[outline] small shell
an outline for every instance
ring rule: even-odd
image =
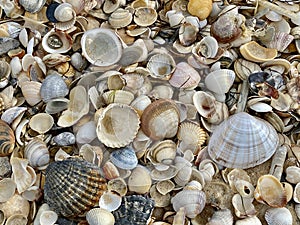
[[[156,188],[156,185],[152,185],[152,187],[150,189],[149,193],[152,200],[154,200],[155,204],[155,207],[166,207],[170,205],[170,202],[171,196],[168,192],[166,195],[162,195]]]
[[[202,0],[200,1],[194,0],[190,1],[189,1],[187,6],[187,10],[191,15],[196,16],[201,20],[201,21],[206,19],[210,14],[212,10],[212,3],[214,3],[210,0]]]
[[[88,61],[96,66],[110,66],[116,63],[120,60],[122,53],[122,46],[120,41],[116,34],[112,30],[101,28],[97,28],[95,29],[89,30],[84,33],[81,39],[81,43],[82,49],[83,54]]]
[[[59,134],[55,136],[54,136],[52,140],[53,142],[54,143],[61,146],[65,146],[75,144],[75,137],[73,133],[69,132],[63,132]]]
[[[205,225],[232,225],[233,223],[233,216],[230,210],[225,208],[214,212],[208,223]]]
[[[65,53],[69,51],[71,49],[72,45],[72,38],[65,32],[58,30],[51,30],[43,37],[42,41],[42,45],[44,50],[49,53]]]
[[[158,15],[155,9],[150,7],[140,7],[136,9],[134,15],[134,19],[133,19],[136,24],[140,26],[145,27],[152,25],[157,19]]]
[[[22,93],[27,103],[31,106],[33,106],[40,102],[42,100],[40,94],[41,83],[40,82],[32,81],[26,81],[22,83],[21,88]]]
[[[191,45],[196,41],[197,37],[197,33],[199,32],[199,28],[198,27],[186,22],[184,23],[182,23],[179,30],[179,40],[181,44],[181,45],[186,46],[186,47]],[[181,21],[184,20],[177,16],[179,15],[174,14],[173,16],[169,18],[170,25],[171,25],[172,27],[171,23],[174,23],[173,20],[180,20],[177,22],[175,22],[175,23],[173,26],[175,25],[179,22],[183,22]],[[180,15],[184,18],[184,17],[181,13]]]
[[[128,179],[128,187],[129,191],[132,191],[138,194],[143,194],[148,193],[152,184],[152,179],[151,181],[150,173],[148,169],[142,166],[137,166],[132,172]]]
[[[99,207],[102,209],[104,209],[110,212],[115,211],[120,206],[122,201],[122,197],[119,195],[109,191],[105,192],[104,192],[100,198],[99,203]]]
[[[216,56],[218,52],[219,46],[217,41],[214,37],[208,36],[206,36],[202,38],[200,42],[199,41],[195,47],[197,50],[198,54],[201,53],[201,55],[205,57],[206,58],[212,58],[216,57]]]
[[[129,105],[133,100],[134,99],[134,95],[131,92],[123,90],[111,90],[104,93],[103,93],[102,97],[107,105],[111,103],[118,103],[125,104]]]
[[[107,186],[108,191],[114,192],[120,195],[121,196],[125,196],[127,192],[127,185],[124,179],[120,177],[113,179],[108,181]]]
[[[284,207],[280,208],[270,208],[266,211],[265,216],[266,222],[267,220],[268,225],[280,225],[282,224],[287,225],[291,225],[293,224],[293,220],[291,212],[286,208]]]
[[[132,142],[136,135],[138,131],[140,122],[139,117],[136,111],[131,107],[127,105],[123,104],[116,103],[112,103],[104,109],[101,110],[99,118],[97,124],[97,128],[96,130],[98,139],[106,145],[106,146],[115,148],[118,147],[123,147],[127,145]]]
[[[44,134],[50,130],[54,124],[54,120],[52,116],[46,113],[39,113],[37,114],[36,114],[30,118],[29,125],[31,129],[39,133],[40,134]]]
[[[148,60],[147,67],[150,72],[150,74],[152,77],[164,80],[166,80],[170,79],[171,75],[174,71],[176,67],[175,61],[174,60],[172,56],[164,53],[159,53],[154,55]]]
[[[242,218],[253,216],[257,213],[253,204],[252,205],[253,199],[254,198],[245,198],[238,194],[235,194],[232,198],[232,204],[235,210],[235,213],[237,217]]]
[[[165,164],[171,164],[174,159],[175,159],[176,153],[176,143],[171,140],[164,140],[155,144],[149,149],[147,153],[147,157],[151,162],[154,165],[162,163]]]
[[[7,219],[5,224],[8,225],[26,225],[28,221],[28,220],[25,215],[19,214],[15,214],[17,215],[13,215],[8,218]]]
[[[218,94],[223,94],[228,92],[231,87],[233,83],[235,78],[235,74],[234,71],[227,69],[219,69],[221,70],[216,70],[208,74],[205,79],[205,86],[211,91]]]
[[[57,222],[58,216],[54,211],[50,210],[46,210],[42,212],[40,216],[40,225],[51,225],[55,224],[56,220]]]
[[[7,123],[2,120],[0,120],[1,129],[0,142],[1,140],[0,151],[0,156],[4,156],[8,155],[13,151],[15,144],[15,136],[13,130],[9,127]]]
[[[170,192],[175,188],[175,184],[170,180],[163,180],[165,181],[161,181],[157,182],[156,187],[157,191],[163,195],[165,195]]]
[[[46,0],[33,0],[35,1],[29,0],[20,0],[19,3],[20,5],[24,7],[25,10],[31,13],[36,13],[40,11],[46,2]]]
[[[91,225],[113,225],[115,224],[115,220],[114,215],[110,212],[104,209],[98,208],[93,208],[87,212],[86,217],[87,222]]]
[[[67,3],[61,3],[55,8],[53,17],[58,21],[55,23],[55,27],[60,30],[67,30],[71,28],[72,28],[75,23],[76,19],[76,13],[73,8],[71,4]]]
[[[112,13],[108,19],[109,24],[114,28],[120,28],[128,26],[131,23],[132,19],[132,14],[129,12],[130,11],[125,9],[119,8],[117,10]]]
[[[78,143],[85,144],[92,142],[97,136],[96,131],[96,125],[94,121],[90,121],[86,123],[79,128],[76,135],[76,140]]]
[[[3,178],[0,182],[0,191],[1,189],[0,197],[0,202],[5,202],[11,198],[14,194],[16,189],[16,185],[14,181],[10,178]]]
[[[144,111],[141,118],[141,127],[144,133],[152,139],[155,140],[161,140],[165,138],[170,138],[175,136],[177,132],[178,128],[179,120],[179,113],[178,109],[176,105],[173,101],[165,99],[161,99],[156,101],[155,101],[148,106]]]
[[[110,155],[110,159],[113,164],[119,168],[123,169],[128,170],[134,169],[137,165],[138,164],[138,160],[133,149],[129,147],[125,147],[117,150],[114,150]]]
[[[171,165],[166,168],[168,169],[163,170],[153,169],[150,174],[151,178],[154,180],[160,181],[167,180],[171,179],[171,178],[175,177],[178,172],[177,166]]]
[[[49,100],[46,104],[45,112],[49,114],[55,114],[60,112],[68,108],[69,100],[70,99],[64,98],[57,98]]]
[[[294,189],[293,195],[293,199],[296,203],[300,203],[300,183],[297,183]]]
[[[300,182],[300,168],[296,166],[290,166],[288,167],[287,167],[285,171],[286,175],[286,179],[289,183],[294,184],[296,184]]]
[[[108,161],[107,162],[106,161],[102,167],[102,171],[104,176],[107,180],[110,180],[120,177],[120,174],[118,169],[112,162]]]
[[[1,120],[2,120],[8,124],[12,124],[15,119],[20,118],[21,118],[27,109],[26,107],[20,107],[14,106],[16,107],[12,107],[4,111],[1,116]]]

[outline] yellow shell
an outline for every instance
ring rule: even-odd
[[[260,45],[256,42],[254,41],[252,41],[245,44],[240,47],[240,52],[245,59],[250,61],[259,63],[262,62],[266,62],[274,59],[277,55],[277,50],[272,48],[266,48]]]
[[[188,7],[188,11],[191,15],[196,16],[201,20],[203,20],[207,18],[210,14],[212,10],[212,0],[190,0],[187,6]]]

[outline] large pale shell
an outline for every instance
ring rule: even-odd
[[[103,28],[97,28],[95,29],[89,30],[84,33],[81,39],[82,52],[86,59],[91,63],[97,66],[110,66],[116,63],[120,60],[122,53],[122,46],[120,41],[116,34],[111,30]]]
[[[170,79],[171,75],[174,71],[176,67],[176,64],[172,56],[164,53],[159,53],[154,55],[148,60],[147,67],[150,72],[150,75],[154,77],[154,78],[158,78],[163,80],[167,80]]]
[[[24,7],[25,10],[31,13],[35,13],[41,10],[44,5],[46,2],[46,0],[20,0],[19,3],[20,5]]]
[[[65,53],[69,51],[71,49],[72,45],[72,39],[68,33],[58,30],[51,30],[43,37],[42,42],[43,49],[49,53]]]
[[[31,117],[30,122],[29,120],[29,125],[31,129],[39,133],[39,134],[43,134],[47,132],[51,129],[54,124],[54,120],[52,116],[46,113],[39,113]]]
[[[128,187],[129,191],[132,191],[138,194],[144,194],[148,192],[149,191],[152,184],[152,181],[150,176],[150,172],[148,169],[144,167],[139,165],[134,169],[128,179]]]
[[[1,189],[0,196],[0,202],[5,202],[11,198],[14,194],[16,189],[16,183],[12,180],[14,179],[8,178],[3,178],[0,182],[0,191]]]
[[[253,167],[262,163],[269,159],[275,152],[279,143],[278,135],[273,127],[268,123],[260,119],[254,117],[244,112],[241,112],[233,115],[219,125],[213,133],[210,139],[208,147],[208,153],[213,160],[219,164],[231,168],[248,168]]]
[[[28,221],[28,220],[25,215],[20,214],[16,214],[14,215],[13,215],[8,218],[7,219],[5,224],[8,225],[26,225]]]
[[[101,195],[106,189],[106,182],[101,176],[99,167],[84,160],[79,158],[69,158],[62,161],[53,162],[46,168],[46,176],[44,188],[45,201],[49,204],[50,208],[58,214],[66,217],[82,215],[97,204]]]
[[[0,120],[0,127],[1,132],[0,139],[0,156],[4,156],[8,155],[13,151],[15,144],[15,136],[13,130],[9,127],[7,123],[2,120]]]
[[[123,147],[127,145],[132,142],[136,135],[138,131],[140,122],[139,117],[137,113],[133,108],[129,106],[124,104],[113,103],[101,110],[99,118],[97,124],[97,128],[96,130],[98,138],[104,144],[109,147],[113,147],[115,148],[119,147]]]
[[[266,211],[265,215],[265,219],[266,219],[268,225],[291,225],[293,224],[293,220],[291,212],[286,208],[284,207],[280,208],[270,208]]]
[[[28,201],[20,195],[16,193],[9,199],[9,200],[3,203],[0,203],[0,209],[3,213],[5,218],[9,218],[11,216],[18,214],[24,215],[26,218],[29,214],[30,206]]]
[[[93,208],[87,212],[86,217],[87,220],[90,225],[114,225],[115,223],[115,219],[113,214],[107,210],[106,209],[98,208]]]
[[[152,139],[155,140],[161,140],[165,138],[170,138],[175,136],[177,132],[178,128],[179,120],[179,112],[177,107],[175,103],[171,100],[163,99],[155,101],[148,106],[147,106],[142,115],[141,120],[141,127],[144,133]]]
[[[235,77],[235,72],[231,70],[227,69],[219,69],[221,70],[216,70],[208,74],[205,79],[205,84],[208,89],[213,92],[219,94],[223,94],[228,92],[232,85],[234,81]]]

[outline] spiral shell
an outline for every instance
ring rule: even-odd
[[[58,214],[67,217],[82,215],[97,204],[102,194],[106,189],[106,181],[100,174],[100,168],[80,158],[69,158],[62,161],[52,162],[47,168],[44,189],[45,200],[54,211]]]
[[[0,156],[4,156],[8,155],[13,151],[15,144],[15,138],[13,130],[11,129],[7,123],[2,120],[0,120],[0,141]]]

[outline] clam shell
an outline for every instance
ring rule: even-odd
[[[232,85],[234,81],[235,77],[235,72],[231,70],[227,69],[219,69],[221,70],[216,70],[208,74],[205,79],[205,86],[211,91],[218,94],[223,94],[228,92]]]
[[[2,120],[0,120],[0,127],[1,132],[0,139],[0,156],[4,156],[8,155],[13,151],[15,144],[15,136],[13,130],[9,127],[7,123]]]
[[[184,46],[189,46],[193,44],[196,41],[197,37],[197,33],[199,32],[199,28],[196,26],[188,22],[184,22],[186,23],[182,23],[179,30],[179,39],[180,43]],[[169,19],[170,25],[172,26],[177,25],[178,22],[182,22],[182,20],[180,17],[181,15],[184,19],[184,16],[179,14],[180,15],[173,14]],[[174,20],[175,18],[175,22]],[[175,24],[172,24],[173,23]]]
[[[3,178],[0,182],[0,188],[1,192],[0,195],[0,202],[5,202],[11,198],[14,194],[16,189],[16,185],[12,178]]]
[[[96,129],[98,139],[104,144],[109,147],[117,148],[118,147],[123,147],[127,145],[132,142],[136,135],[138,131],[140,122],[139,117],[136,111],[131,107],[127,105],[117,103],[113,103],[101,110]]]
[[[106,161],[102,167],[103,174],[106,179],[109,180],[114,179],[120,177],[119,171],[118,169],[112,162],[108,161],[107,162]]]
[[[110,212],[104,209],[98,208],[93,208],[87,212],[86,217],[87,222],[91,225],[113,225],[115,224],[115,220],[114,215]]]
[[[125,27],[131,23],[132,19],[132,14],[126,9],[119,8],[111,14],[108,19],[109,24],[114,28],[120,28]]]
[[[104,93],[103,93],[102,97],[104,100],[104,101],[106,104],[115,103],[127,104],[128,105],[133,101],[134,97],[134,96],[131,92],[123,90],[111,90]]]
[[[148,193],[152,184],[152,179],[151,181],[150,173],[148,169],[144,167],[139,165],[134,169],[128,179],[128,187],[129,191],[132,191],[138,194],[143,194]]]
[[[71,49],[73,41],[69,34],[68,34],[65,32],[58,30],[52,30],[45,34],[45,35],[42,40],[42,45],[44,50],[49,53],[65,53],[69,51]]]
[[[51,129],[54,124],[54,120],[52,116],[46,113],[40,113],[36,114],[30,118],[29,125],[31,129],[39,133],[39,134],[43,134],[47,132]]]
[[[208,146],[208,152],[211,158],[218,164],[231,168],[248,168],[253,167],[262,163],[269,159],[275,152],[279,143],[279,138],[274,128],[268,123],[260,119],[254,117],[244,112],[240,112],[230,117],[219,125],[214,131],[210,139]],[[245,140],[242,143],[241,140]]]
[[[82,51],[85,58],[91,63],[97,66],[110,66],[117,63],[120,59],[122,54],[122,46],[120,41],[116,34],[111,30],[103,28],[95,28],[97,29],[92,29],[85,32],[82,37],[81,40]]]
[[[170,79],[171,75],[174,71],[176,67],[176,64],[172,56],[164,53],[159,53],[154,55],[148,60],[147,67],[150,72],[150,75],[155,78],[160,78],[158,79],[166,80]]]
[[[60,30],[67,30],[73,27],[76,21],[76,13],[73,8],[71,4],[67,3],[61,3],[55,8],[53,16],[58,21],[55,23],[55,27]]]
[[[121,225],[125,224],[130,225],[142,225],[146,224],[152,213],[152,211],[154,207],[154,202],[151,198],[146,198],[140,195],[132,195],[128,196],[124,196],[123,199],[121,206],[116,210],[113,213],[116,222],[115,225]]]
[[[210,14],[212,10],[212,1],[208,0],[203,0],[199,1],[191,0],[193,1],[189,1],[187,6],[187,10],[191,15],[196,16],[200,19],[198,20],[205,20]]]
[[[161,163],[166,164],[171,164],[174,159],[175,159],[176,153],[176,143],[171,140],[164,140],[155,144],[149,149],[147,153],[147,157],[151,162],[154,165]]]
[[[20,5],[24,7],[25,10],[31,13],[36,13],[40,11],[46,2],[46,0],[20,0],[19,3]]]
[[[152,187],[151,187],[149,192],[151,199],[153,199],[155,203],[155,207],[166,207],[170,205],[170,202],[171,196],[168,192],[166,195],[162,195],[156,188],[156,185],[152,185]]]
[[[284,207],[280,208],[270,208],[266,211],[265,215],[265,219],[266,219],[268,225],[291,225],[293,224],[293,220],[291,212],[286,208]]]
[[[23,215],[26,217],[28,217],[29,213],[30,205],[28,201],[20,195],[16,193],[9,199],[9,200],[3,203],[0,203],[0,211],[2,211],[4,215],[5,218],[9,218],[11,216],[18,214]]]
[[[122,201],[122,197],[119,195],[115,193],[108,191],[106,192],[104,192],[100,198],[99,203],[99,207],[108,211],[111,212],[115,210],[120,207]]]
[[[69,100],[70,99],[64,98],[57,98],[49,100],[46,104],[45,112],[49,114],[55,114],[60,112],[68,108]]]
[[[26,81],[22,83],[21,88],[22,93],[27,103],[31,106],[33,106],[40,102],[42,100],[40,94],[41,83],[40,82],[32,81]]]
[[[175,136],[177,132],[178,128],[179,120],[179,111],[175,103],[171,100],[164,99],[160,99],[151,103],[144,111],[141,117],[141,127],[144,133],[152,139],[155,140],[161,140],[165,138],[170,138]]]
[[[64,160],[50,163],[46,170],[46,174],[44,188],[44,194],[45,200],[49,205],[51,209],[55,211],[58,215],[62,215],[68,217],[82,215],[93,207],[99,202],[99,198],[106,189],[106,182],[101,176],[99,167],[84,160],[79,158],[69,158]]]
[[[152,25],[157,19],[158,15],[155,9],[154,8],[146,7],[140,7],[135,10],[134,17],[133,19],[136,24],[140,26],[145,27]]]
[[[165,195],[170,192],[175,188],[175,184],[170,180],[163,180],[165,181],[161,181],[157,182],[156,187],[157,191],[163,195]]]
[[[108,181],[107,186],[108,191],[109,191],[119,194],[121,196],[125,196],[127,192],[127,185],[124,179],[120,177],[119,177]]]
[[[217,41],[214,37],[210,36],[206,36],[202,38],[200,42],[198,42],[195,48],[198,49],[198,54],[201,53],[201,55],[205,57],[206,58],[213,58],[217,55],[219,46]]]
[[[78,143],[85,144],[92,142],[97,136],[96,131],[96,125],[94,121],[90,121],[86,123],[79,128],[76,135],[76,140]]]
[[[65,146],[75,144],[75,135],[73,133],[69,132],[63,132],[59,134],[55,136],[54,136],[52,140],[53,142],[54,143],[58,145]]]
[[[225,208],[214,212],[208,223],[205,225],[232,225],[233,223],[233,216],[230,210]]]
[[[125,147],[114,151],[110,154],[110,159],[113,164],[119,168],[126,170],[129,170],[133,169],[137,166],[138,162],[138,160],[135,154],[135,150],[129,147]]]
[[[57,222],[58,216],[54,211],[50,210],[46,210],[42,212],[40,216],[40,225],[51,225],[55,224],[56,220]]]

